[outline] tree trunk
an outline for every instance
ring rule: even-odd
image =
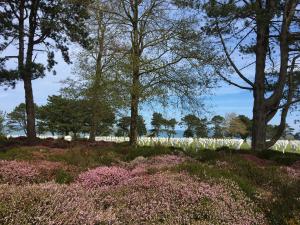
[[[133,36],[132,43],[132,79],[131,100],[131,113],[130,134],[130,145],[135,146],[137,145],[138,132],[137,127],[138,113],[138,109],[140,94],[140,83],[139,79],[140,73],[140,59],[141,53],[140,48],[140,44],[139,29],[138,25],[139,19],[138,12],[139,2],[138,0],[134,0],[132,3],[133,17],[132,24],[133,28],[132,32]]]
[[[25,97],[26,110],[27,120],[27,126],[26,128],[27,132],[27,136],[29,140],[30,141],[34,141],[36,138],[35,118],[35,111],[33,95],[31,78],[26,75],[23,79],[24,83]]]
[[[266,136],[267,118],[267,114],[265,102],[265,82],[266,72],[265,74],[266,60],[269,43],[269,22],[262,22],[259,17],[257,20],[257,33],[256,56],[256,66],[254,88],[253,93],[254,97],[253,116],[252,141],[252,149],[256,151],[261,151],[266,149]]]
[[[137,128],[138,108],[138,105],[139,99],[138,95],[134,90],[131,96],[131,115],[130,132],[130,145],[136,146],[137,144],[137,139],[138,135]],[[137,82],[139,81],[134,81],[134,83]]]
[[[253,118],[252,138],[252,149],[256,151],[261,151],[266,149],[266,126],[267,128],[266,117],[265,112],[262,106],[261,99],[257,98],[254,99]]]
[[[91,141],[95,141],[96,135],[96,130],[95,119],[92,119],[90,130],[89,139]]]

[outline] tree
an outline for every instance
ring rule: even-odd
[[[54,49],[59,49],[61,52],[65,61],[70,64],[70,59],[68,53],[68,47],[69,41],[77,41],[86,44],[82,41],[86,35],[83,22],[87,16],[85,6],[78,1],[42,0],[5,0],[0,3],[1,24],[0,25],[0,38],[5,41],[1,43],[0,50],[5,56],[0,58],[0,81],[5,84],[8,83],[14,83],[19,80],[22,80],[24,84],[26,112],[26,134],[31,141],[36,137],[34,101],[32,87],[32,80],[45,76],[46,70],[50,71],[55,66],[55,53]],[[38,55],[46,52],[47,58],[47,66],[38,61]],[[11,62],[17,58],[17,64],[15,69],[6,69],[6,63]],[[17,55],[8,55],[7,48],[17,46]]]
[[[8,130],[13,131],[20,131],[27,135],[27,120],[26,109],[26,105],[23,103],[22,103],[15,107],[13,111],[7,114],[7,122],[6,127],[7,125]],[[35,106],[35,111],[38,111],[38,107],[39,108],[36,104]]]
[[[160,99],[168,99],[167,97],[176,95],[189,100],[182,102],[187,103],[196,102],[197,98],[208,85],[208,81],[211,77],[207,75],[209,70],[203,71],[204,63],[207,68],[207,62],[211,62],[213,50],[205,43],[202,37],[202,33],[193,29],[194,19],[183,13],[176,13],[177,7],[173,5],[173,1],[165,0],[121,0],[116,2],[112,13],[115,17],[115,21],[123,32],[124,53],[125,53],[123,69],[126,73],[130,82],[130,107],[131,113],[130,136],[130,143],[136,146],[137,136],[137,123],[139,107],[140,103],[155,97],[160,97]]]
[[[252,120],[247,117],[248,116],[243,115],[239,115],[238,118],[245,126],[246,128],[246,132],[239,133],[240,137],[245,140],[250,136],[251,136],[252,130]]]
[[[300,132],[299,132],[297,133],[296,133],[294,137],[295,137],[296,140],[300,140]]]
[[[0,111],[0,136],[5,134],[5,126],[4,121],[5,123],[5,115],[3,111]]]
[[[252,149],[257,151],[266,149],[274,145],[281,136],[284,130],[286,123],[286,118],[289,110],[292,105],[300,101],[297,91],[295,80],[300,76],[296,66],[300,58],[299,51],[299,16],[298,12],[299,2],[295,0],[281,0],[277,1],[273,0],[263,1],[234,1],[228,0],[220,2],[216,0],[205,1],[204,8],[209,19],[206,28],[207,32],[216,36],[219,40],[228,64],[243,83],[239,83],[226,75],[226,71],[222,70],[218,70],[218,75],[231,85],[253,92],[254,103],[253,108],[252,145]],[[276,131],[269,141],[266,141],[267,125],[277,113],[280,113],[280,124],[276,127]],[[234,56],[239,58],[243,57],[245,64],[241,65],[234,61]],[[243,70],[246,67],[248,71],[253,71],[252,75],[247,77]],[[254,61],[247,60],[250,53],[256,56]],[[229,47],[230,41],[231,50]]]
[[[242,137],[246,136],[247,132],[248,132],[246,124],[235,114],[233,113],[231,113],[226,116],[226,122],[227,136],[232,137]]]
[[[126,136],[128,137],[130,133],[130,124],[131,118],[127,116],[125,117],[120,118],[117,124],[118,130],[116,134],[116,136]],[[145,135],[147,134],[147,130],[146,127],[145,122],[142,116],[139,115],[138,120],[138,124],[137,122],[138,128],[138,135],[141,136]]]
[[[141,136],[147,135],[147,131],[145,122],[142,116],[140,114],[138,117],[137,125],[138,135]]]
[[[129,136],[130,124],[130,117],[126,116],[124,117],[123,117],[119,119],[117,124],[118,130],[116,134],[116,136],[122,136],[127,137]]]
[[[195,129],[196,133],[196,136],[199,138],[207,138],[208,136],[209,131],[208,126],[209,124],[207,118],[203,118],[199,120],[199,124],[197,125]]]
[[[177,123],[176,119],[172,118],[174,119],[164,119],[163,122],[164,130],[163,130],[167,135],[169,139],[173,136],[176,135],[175,127]]]
[[[85,111],[86,107],[83,101],[64,98],[61,96],[57,96],[53,95],[48,97],[48,101],[46,105],[40,107],[40,114],[39,119],[40,117],[41,122],[40,126],[44,127],[44,131],[49,131],[52,133],[57,133],[65,135],[73,134],[75,138],[82,132],[86,130],[87,119],[86,115],[89,114]]]
[[[220,116],[221,115],[218,115],[214,116],[211,120],[211,124],[213,125],[212,130],[213,128],[213,138],[223,138],[224,136],[224,124],[225,120],[224,117]]]
[[[194,115],[190,114],[182,118],[181,126],[182,125],[186,127],[186,129],[184,132],[184,137],[207,137],[208,135],[208,122],[206,118],[201,119]]]
[[[111,8],[114,7],[114,1],[93,0],[88,7],[89,18],[86,22],[86,25],[89,36],[90,44],[79,53],[76,61],[75,72],[79,79],[75,81],[76,83],[75,88],[80,91],[78,97],[85,99],[89,105],[89,112],[91,115],[89,135],[89,140],[94,140],[97,133],[97,126],[106,114],[110,114],[112,110],[115,111],[121,106],[125,106],[129,99],[127,99],[128,89],[122,80],[116,65],[122,60],[122,53],[118,50],[122,47],[119,34],[120,32],[116,24],[112,22]],[[69,88],[74,88],[72,83]]]
[[[154,112],[152,116],[151,123],[152,127],[153,127],[151,131],[154,135],[154,136],[158,137],[161,131],[164,120],[164,119],[161,113],[158,113]]]
[[[190,129],[186,129],[183,134],[183,137],[187,138],[194,137],[194,132]]]
[[[286,140],[291,140],[295,139],[294,137],[294,133],[295,129],[291,127],[287,124],[286,123],[285,129],[282,135],[282,138]]]

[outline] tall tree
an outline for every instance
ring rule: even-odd
[[[118,71],[119,67],[117,66],[122,59],[123,53],[118,49],[122,48],[120,31],[117,25],[112,21],[114,16],[110,13],[116,1],[92,0],[88,7],[89,18],[86,22],[86,26],[89,34],[90,45],[83,49],[78,56],[75,68],[75,72],[79,79],[76,88],[81,91],[80,97],[85,99],[89,104],[89,112],[91,116],[89,136],[89,140],[94,140],[97,132],[97,125],[103,118],[100,117],[109,114],[112,108],[116,109],[120,106],[126,105],[124,99],[129,100],[126,98],[128,90]]]
[[[127,116],[120,118],[117,124],[118,130],[116,134],[116,136],[125,136],[129,137],[130,133],[130,124],[131,118]],[[138,136],[143,136],[147,134],[147,131],[144,119],[143,118],[140,114],[138,117],[137,125],[138,127]]]
[[[57,133],[67,135],[73,134],[75,138],[86,129],[85,127],[87,119],[86,106],[82,100],[78,100],[68,99],[61,96],[61,95],[57,96],[53,95],[48,97],[48,101],[46,105],[40,107],[40,114],[39,118],[42,126],[44,126],[43,130],[52,132],[53,133]]]
[[[192,114],[188,114],[190,115],[187,115],[183,118],[182,119],[181,125],[185,126],[186,128],[186,130],[184,132],[184,137],[201,137],[203,138],[208,136],[208,122],[206,118],[204,118],[200,119],[200,118]]]
[[[127,137],[129,136],[130,124],[130,117],[126,116],[125,117],[121,117],[118,121],[117,125],[118,129],[116,135],[117,136],[122,136]]]
[[[56,63],[54,57],[55,55],[54,50],[58,48],[61,52],[65,61],[69,63],[68,47],[69,41],[81,41],[86,35],[83,22],[87,15],[85,7],[77,1],[43,0],[4,0],[0,2],[1,25],[0,26],[0,38],[5,41],[0,45],[0,51],[3,55],[0,59],[0,80],[5,84],[8,82],[15,82],[18,80],[22,80],[24,84],[26,111],[26,132],[29,139],[32,140],[36,137],[35,120],[34,100],[32,88],[32,80],[45,76],[46,70],[51,70]],[[17,59],[17,64],[15,69],[6,69],[7,62]],[[44,53],[48,56],[47,65],[43,65],[38,56]],[[17,54],[13,55],[9,54],[8,47],[17,46]]]
[[[240,118],[240,117],[233,113],[229,113],[231,114],[226,115],[226,126],[227,136],[232,137],[237,137],[242,138],[247,136],[248,132],[247,126]]]
[[[245,126],[246,128],[246,132],[240,133],[240,137],[245,140],[249,137],[251,137],[252,131],[252,120],[246,116],[244,115],[239,115],[238,118]]]
[[[173,138],[175,134],[176,136],[176,133],[175,128],[177,123],[176,119],[172,118],[174,119],[164,119],[163,122],[164,130],[163,130],[167,135],[169,139],[173,136]]]
[[[216,138],[223,138],[224,136],[224,126],[225,118],[219,115],[214,116],[211,120],[211,124],[213,125],[212,130],[213,128],[213,137]]]
[[[127,64],[123,65],[127,68],[127,74],[129,74],[131,103],[130,107],[131,111],[130,142],[135,146],[137,139],[137,122],[139,107],[140,103],[154,96],[165,97],[164,99],[171,95],[183,96],[187,98],[195,100],[208,84],[207,80],[210,78],[203,70],[203,62],[209,62],[208,57],[212,55],[209,46],[204,41],[201,34],[193,29],[194,19],[190,18],[188,13],[179,12],[178,9],[171,0],[120,0],[115,6],[116,10],[111,13],[115,16],[115,20],[123,32],[123,42],[126,48],[124,49],[127,54]],[[191,101],[183,101],[186,103]],[[189,43],[186,42],[189,38]],[[197,61],[192,59],[197,58]]]
[[[154,136],[158,137],[161,131],[164,120],[164,119],[161,113],[154,112],[152,116],[151,122],[152,128],[151,132],[152,132]]]
[[[215,34],[219,41],[229,66],[242,81],[240,84],[236,79],[229,78],[223,70],[218,71],[218,75],[230,84],[243,89],[252,91],[254,100],[253,111],[252,146],[252,150],[262,150],[271,147],[281,136],[284,130],[286,123],[286,118],[289,110],[292,105],[300,101],[295,82],[299,76],[297,66],[300,57],[299,46],[299,15],[298,10],[300,2],[296,0],[269,0],[265,1],[257,0],[253,1],[249,0],[240,0],[236,1],[228,0],[223,1],[213,0],[206,0],[204,6],[209,19],[207,29],[210,34]],[[277,113],[280,113],[280,124],[276,127],[276,131],[268,142],[266,137],[267,129],[267,125]],[[234,59],[234,57],[243,58],[244,65]],[[255,60],[251,60],[250,54],[255,55]],[[246,69],[253,72],[247,73],[243,72]]]

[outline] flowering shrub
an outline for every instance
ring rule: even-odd
[[[44,184],[37,184],[25,186],[4,185],[0,185],[0,224],[12,225],[19,224],[36,224],[59,225],[71,225],[78,224],[93,225],[102,222],[106,224],[114,218],[114,213],[109,209],[103,210],[103,207],[97,202],[100,198],[98,192],[90,189],[86,189],[81,186],[73,184],[69,186],[65,185],[60,185],[52,183],[46,183]]]
[[[240,190],[237,185],[225,180],[220,183],[213,183],[211,184],[198,181],[184,174],[156,173],[158,174],[141,176],[130,179],[118,186],[115,192],[110,193],[106,204],[115,208],[116,212],[117,220],[121,221],[126,224],[139,224],[143,223],[156,224],[160,223],[167,224],[193,224],[201,221],[201,224],[233,224],[237,225],[258,224],[267,224],[263,215],[255,210],[258,208]],[[117,195],[117,202],[113,197]]]
[[[57,170],[64,167],[64,165],[60,163],[56,162],[42,161],[35,161],[30,163],[25,161],[6,161],[0,160],[0,183],[5,183],[21,185],[27,183],[35,183],[40,182],[49,181],[53,179]]]
[[[244,195],[235,184],[225,180],[220,183],[205,183],[183,174],[157,173],[153,175],[140,176],[125,180],[116,185],[109,187],[105,186],[97,189],[84,187],[80,184],[60,185],[51,183],[22,186],[6,185],[0,185],[0,224],[211,224],[242,225],[267,224],[262,214],[258,210],[257,206]]]
[[[130,178],[131,174],[127,170],[120,167],[117,167],[114,166],[110,167],[100,167],[81,173],[78,177],[77,182],[85,187],[94,188],[111,185],[116,185],[120,183],[122,181]]]
[[[39,172],[36,167],[32,165],[27,162],[9,161],[0,161],[0,182],[3,183],[8,183],[21,184],[29,182],[36,182]]]

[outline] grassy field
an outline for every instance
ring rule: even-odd
[[[232,150],[228,148],[221,148],[215,151],[207,150],[198,151],[159,146],[133,148],[125,144],[79,142],[67,143],[38,143],[34,146],[26,146],[23,142],[5,147],[0,149],[0,224],[137,224],[279,224],[300,224],[300,155],[291,153],[283,154],[277,151],[266,151],[255,153],[248,150]]]

